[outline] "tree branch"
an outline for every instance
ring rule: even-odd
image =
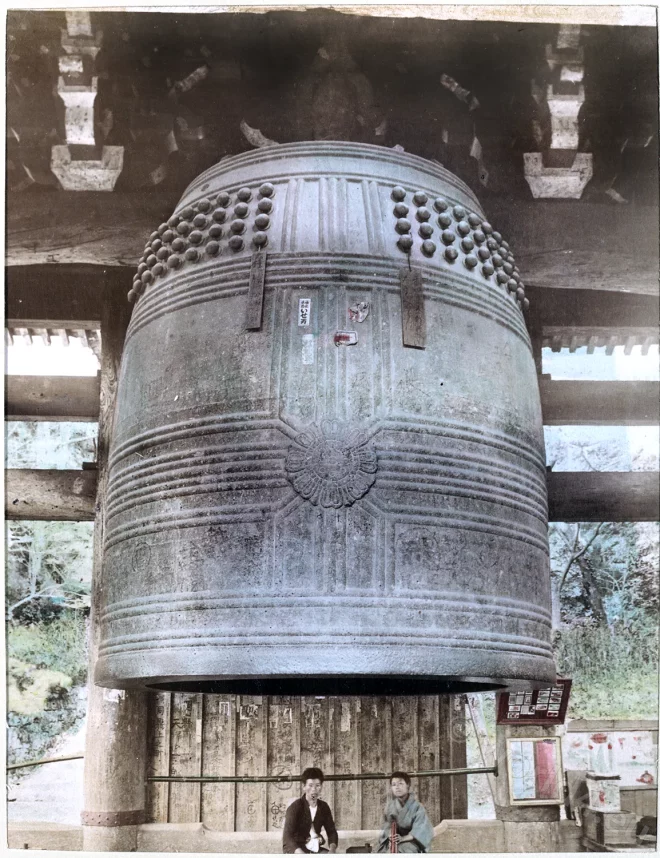
[[[572,547],[571,547],[565,534],[561,530],[560,532],[566,543],[571,549],[571,553],[568,562],[561,577],[557,593],[560,593],[569,572],[576,558],[576,551],[579,544],[580,528],[580,523],[578,522],[576,526],[575,538]]]
[[[581,447],[580,450],[582,457],[587,465],[591,470],[592,471],[596,471],[599,469],[595,468],[589,459],[585,451],[585,447]]]
[[[562,576],[558,590],[560,592],[565,582],[568,572],[574,563],[579,561],[585,554],[593,544],[605,523],[600,521],[592,535],[582,548],[576,551],[579,544],[580,528],[580,523],[577,523],[575,540],[572,549],[572,554]],[[562,534],[567,544],[569,544],[568,540],[562,532]]]
[[[49,590],[55,589],[55,587],[49,587],[39,592],[30,594],[7,608],[7,618],[12,619],[15,610],[22,605],[35,599],[42,598],[55,598],[57,594],[49,594]]]

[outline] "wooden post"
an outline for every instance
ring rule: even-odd
[[[561,851],[559,833],[560,805],[539,805],[513,806],[509,794],[509,779],[507,763],[507,739],[512,738],[520,739],[539,737],[552,737],[556,735],[556,726],[537,726],[529,725],[496,725],[496,748],[498,767],[495,802],[496,818],[503,823],[504,847],[502,851],[517,853],[524,853],[544,851],[553,852]]]
[[[528,321],[529,332],[532,348],[532,352],[536,368],[537,376],[540,382],[543,376],[542,361],[543,333],[543,321],[538,309],[531,306]]]
[[[463,695],[443,695],[438,697],[440,741],[439,752],[439,768],[461,768],[467,765],[466,751],[465,706]],[[443,819],[468,819],[468,791],[466,775],[454,775],[454,776],[438,778],[440,815],[438,820],[433,820],[434,824]]]
[[[104,302],[101,325],[102,337],[101,397],[99,421],[97,517],[95,522],[87,722],[84,780],[83,847],[84,851],[135,851],[137,847],[137,826],[145,820],[146,724],[146,693],[138,691],[120,691],[96,686],[93,679],[100,637],[100,627],[98,609],[103,583],[102,553],[103,543],[105,495],[109,444],[111,438],[119,368],[129,309],[127,302],[118,305],[107,298]]]
[[[505,725],[496,725],[496,751],[498,767],[498,773],[496,779],[495,806],[496,818],[508,822],[558,822],[560,817],[559,805],[539,805],[513,806],[509,794],[509,781],[507,763],[507,739],[514,738],[555,737],[557,729],[553,726],[517,725],[513,726]]]

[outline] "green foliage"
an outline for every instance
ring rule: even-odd
[[[554,588],[561,598],[561,619],[568,624],[590,618],[603,625],[622,624],[626,626],[644,623],[646,617],[657,612],[658,594],[657,542],[654,530],[639,524],[609,523],[551,524],[550,529],[551,562]]]
[[[9,764],[39,759],[49,755],[53,747],[61,737],[71,730],[79,726],[85,714],[85,693],[75,687],[68,690],[60,686],[52,688],[44,707],[38,714],[25,714],[7,709],[7,759]],[[29,775],[34,769],[24,769],[8,773],[8,780],[14,783]]]
[[[622,672],[644,670],[656,670],[658,666],[658,633],[657,622],[649,619],[635,630],[620,625],[609,628],[590,623],[584,623],[568,628],[564,627],[555,633],[555,650],[559,670],[569,674],[578,672],[585,675],[604,675],[613,671]]]
[[[555,653],[559,673],[573,678],[573,683],[568,718],[658,718],[658,630],[656,618],[648,617],[634,628],[616,624],[610,628],[589,621],[564,628],[555,633]]]
[[[568,718],[658,718],[658,523],[552,523],[549,532],[551,559],[556,659],[559,673],[572,677],[573,684]],[[628,470],[657,468],[657,454],[634,457],[626,427],[591,427],[587,433],[580,427],[554,427],[546,432],[547,457],[557,470]]]
[[[10,763],[36,759],[47,755],[55,741],[68,731],[80,724],[85,712],[84,693],[81,689],[87,679],[87,661],[86,620],[81,611],[64,610],[60,617],[51,622],[25,625],[15,621],[7,624],[7,689],[8,759]],[[14,776],[20,778],[21,771]]]
[[[11,657],[8,659],[7,682],[7,706],[10,711],[19,715],[40,715],[50,702],[62,698],[72,686],[72,681],[70,677],[60,671],[36,668],[32,665]]]
[[[584,718],[645,719],[658,720],[658,700],[657,673],[637,670],[610,674],[593,681],[583,676],[574,677],[568,713],[568,719]]]
[[[24,622],[51,621],[67,608],[88,610],[91,581],[93,539],[93,522],[57,522],[23,521],[7,523],[6,604],[8,620],[18,619]]]
[[[568,718],[658,718],[658,592],[657,525],[604,523],[600,524],[556,524],[551,527],[551,557],[553,568],[553,586],[561,608],[561,622],[555,634],[555,653],[559,672],[574,679]]]
[[[86,617],[89,611],[92,564],[93,523],[21,521],[6,523],[6,606],[7,612],[8,760],[14,762],[39,758],[47,754],[54,742],[84,718],[84,689],[87,673]],[[8,467],[70,469],[81,468],[82,462],[95,459],[97,425],[90,423],[29,423],[11,422],[6,425],[6,459]]]
[[[65,610],[60,617],[52,622],[27,625],[14,622],[7,625],[7,653],[9,658],[38,669],[58,671],[70,677],[73,685],[84,684],[86,680],[87,664],[86,619],[80,611]]]
[[[24,623],[53,621],[66,607],[88,610],[91,575],[93,524],[88,522],[57,522],[22,521],[6,523],[6,598],[7,616],[10,621],[18,619]],[[37,468],[81,468],[83,460],[95,459],[97,425],[92,423],[44,422],[12,422],[6,427],[6,459],[8,467]]]

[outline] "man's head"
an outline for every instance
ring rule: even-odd
[[[398,798],[402,798],[408,795],[410,790],[411,780],[410,776],[405,772],[401,771],[397,771],[392,773],[390,780],[390,784],[393,795]]]
[[[308,801],[315,801],[321,793],[324,777],[322,770],[315,767],[311,767],[304,770],[301,776],[301,782],[303,787],[303,791]]]

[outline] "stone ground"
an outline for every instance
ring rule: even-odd
[[[76,825],[80,824],[80,815],[83,808],[83,759],[49,764],[31,769],[23,770],[20,780],[10,778],[8,789],[8,822],[30,821],[53,822]],[[48,757],[62,756],[84,753],[85,733],[84,721],[77,733],[65,735],[48,753]]]

